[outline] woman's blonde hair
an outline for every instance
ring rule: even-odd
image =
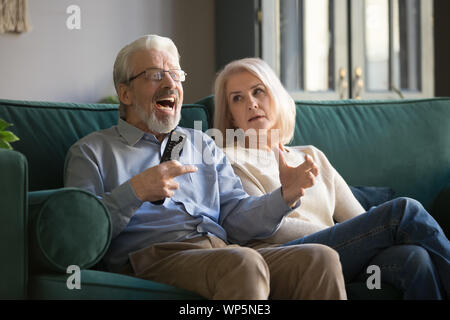
[[[245,71],[249,72],[258,78],[263,83],[272,102],[272,110],[274,111],[276,120],[275,128],[279,129],[279,136],[281,144],[286,144],[292,141],[294,133],[296,109],[295,102],[286,90],[275,73],[267,63],[261,59],[257,58],[246,58],[233,61],[226,65],[218,74],[215,81],[214,90],[215,113],[214,116],[214,127],[221,131],[224,138],[226,137],[226,129],[236,129],[232,121],[226,93],[226,87],[228,79],[231,75]]]

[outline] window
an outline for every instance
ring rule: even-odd
[[[433,76],[432,1],[427,0],[262,0],[262,56],[277,72],[286,87],[296,99],[334,99],[357,98],[372,99],[430,97],[434,94]]]

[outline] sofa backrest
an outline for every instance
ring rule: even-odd
[[[78,140],[91,132],[111,127],[118,122],[118,106],[107,104],[83,104],[67,103],[0,100],[0,118],[14,125],[7,129],[13,131],[21,140],[11,144],[13,148],[26,156],[29,170],[29,190],[55,189],[63,186],[63,169],[65,156],[70,146]],[[202,131],[208,129],[208,110],[202,105],[183,105],[180,125],[194,128],[194,120],[202,121]]]
[[[435,98],[415,100],[362,101],[350,100],[345,101],[297,102],[296,130],[292,145],[310,144],[315,146],[324,152],[332,164],[351,186],[380,186],[391,187],[396,192],[396,196],[406,196],[419,200],[425,207],[429,208],[442,189],[450,184],[450,98]]]

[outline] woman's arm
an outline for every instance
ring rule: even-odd
[[[288,242],[316,232],[326,228],[326,226],[313,224],[309,222],[303,221],[298,218],[288,216],[283,219],[279,228],[273,235],[263,240],[263,242],[273,244],[280,244]],[[265,191],[269,192],[272,190],[264,190],[261,184],[257,183],[254,177],[251,177],[242,170],[242,169],[235,165],[232,166],[235,172],[240,178],[244,189],[249,195],[258,196],[265,194]]]

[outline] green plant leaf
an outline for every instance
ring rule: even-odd
[[[2,140],[6,142],[14,142],[19,140],[19,139],[13,132],[9,131],[0,131],[0,140]]]
[[[0,119],[0,148],[13,150],[11,149],[13,149],[9,143],[14,142],[20,140],[13,132],[9,131],[5,131],[6,128],[13,125],[14,124],[9,123],[2,119]]]
[[[118,95],[110,95],[112,96],[107,96],[101,99],[98,103],[111,104],[119,104],[120,102],[117,96]]]
[[[11,145],[8,142],[0,140],[0,148],[7,149],[13,150],[12,149]]]
[[[0,119],[0,131],[2,131],[6,129],[8,127],[13,125],[9,123],[2,119]]]

